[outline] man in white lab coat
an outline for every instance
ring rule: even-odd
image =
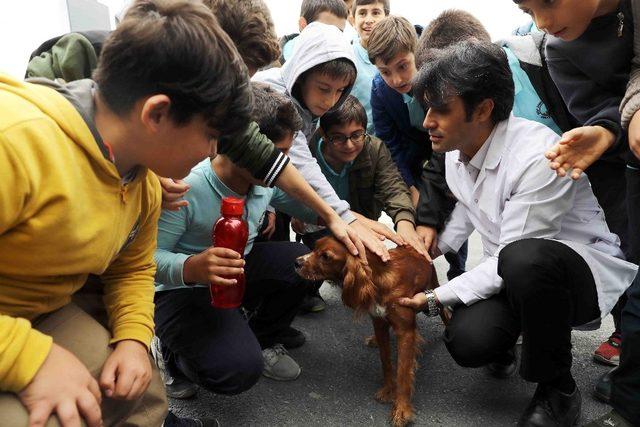
[[[506,56],[500,48],[492,44],[471,41],[459,44],[437,54],[422,68],[414,85],[415,96],[423,101],[427,112],[423,127],[428,128],[433,151],[446,153],[445,170],[447,184],[458,201],[437,242],[430,242],[434,255],[458,249],[474,229],[481,235],[484,258],[479,265],[435,290],[402,299],[401,304],[435,315],[444,306],[454,307],[453,316],[445,331],[444,340],[449,351],[458,364],[467,367],[487,366],[494,375],[504,377],[515,372],[514,347],[520,333],[523,338],[520,373],[525,380],[538,383],[535,395],[519,421],[521,426],[573,425],[580,417],[581,396],[571,375],[571,331],[573,327],[597,325],[610,311],[620,295],[630,286],[638,267],[625,261],[616,235],[610,232],[586,176],[574,181],[567,177],[559,177],[548,165],[544,152],[558,141],[558,136],[544,125],[511,116],[514,87]]]

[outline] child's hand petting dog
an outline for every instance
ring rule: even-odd
[[[184,262],[183,269],[183,279],[186,284],[203,283],[210,283],[218,285],[234,285],[238,282],[234,279],[229,279],[224,277],[235,276],[243,273],[245,262],[238,253],[230,249],[217,247],[210,247],[199,254],[190,257]]]
[[[607,129],[601,126],[583,126],[564,133],[560,141],[545,153],[545,157],[550,160],[550,167],[555,170],[558,176],[564,177],[570,169],[571,171],[571,178],[577,180],[585,169],[592,165],[598,159],[612,146],[615,141],[615,135]]]
[[[432,263],[432,260],[422,238],[417,234],[416,229],[413,223],[406,220],[402,220],[397,223],[397,233],[406,243],[408,245],[414,248],[420,255],[424,256],[429,263]]]

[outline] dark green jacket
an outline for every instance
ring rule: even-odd
[[[372,220],[378,220],[383,210],[389,215],[395,224],[402,220],[407,220],[414,224],[415,210],[411,200],[410,193],[391,157],[389,150],[381,140],[372,136],[366,141],[362,151],[355,159],[349,173],[349,197],[347,201],[351,205],[351,210],[359,213]],[[312,155],[317,158],[317,148],[320,137],[317,131],[309,145]]]

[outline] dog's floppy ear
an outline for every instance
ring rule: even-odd
[[[343,281],[342,300],[345,305],[355,310],[357,314],[361,314],[369,309],[371,305],[375,303],[376,289],[371,277],[371,270],[369,266],[363,263],[361,259],[352,255],[348,255],[343,271]]]

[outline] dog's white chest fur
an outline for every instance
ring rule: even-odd
[[[374,317],[378,317],[382,318],[386,317],[386,308],[376,303],[371,306],[369,310],[370,315]]]

